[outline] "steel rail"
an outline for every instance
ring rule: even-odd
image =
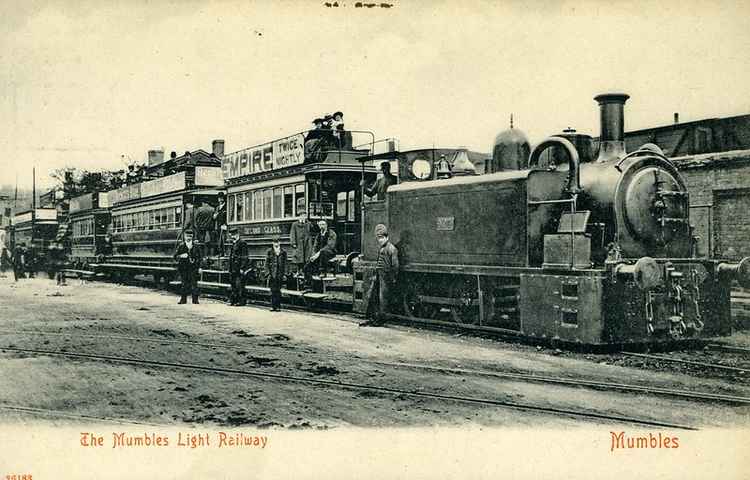
[[[711,350],[713,350],[731,353],[750,354],[750,348],[745,348],[736,346],[720,344],[710,344],[706,346]]]
[[[655,386],[627,384],[581,379],[574,379],[534,374],[470,369],[424,365],[404,362],[387,362],[375,360],[358,359],[362,362],[390,367],[416,369],[446,373],[493,377],[533,383],[553,384],[598,390],[608,390],[635,393],[642,393],[662,396],[704,401],[718,401],[736,404],[750,404],[750,397],[706,392],[694,392],[686,390],[672,389]],[[34,331],[16,331],[0,330],[0,335],[7,334],[17,334],[66,337],[64,336],[98,339],[113,339],[130,340],[163,344],[174,344],[238,350],[246,350],[248,346],[225,343],[209,343],[151,338],[119,335],[100,335]],[[263,345],[273,349],[273,345]],[[262,339],[264,335],[257,335]]]
[[[641,358],[678,363],[709,368],[734,372],[750,372],[750,367],[746,368],[741,368],[695,361],[673,358],[658,355],[644,354],[629,352],[621,352],[622,354],[627,356]]]
[[[648,426],[690,430],[698,430],[694,427],[652,420],[550,407],[506,401],[462,396],[448,395],[416,390],[404,390],[395,388],[328,380],[314,379],[289,375],[257,372],[252,372],[244,370],[179,363],[145,360],[122,357],[31,349],[24,349],[12,347],[0,347],[0,350],[21,353],[45,355],[99,361],[111,362],[132,365],[147,365],[153,367],[164,367],[236,375],[287,382],[304,383],[338,388],[377,392],[390,394],[451,401],[495,406],[527,411],[546,413],[558,416],[563,415],[593,419],[613,421]]]
[[[57,410],[52,410],[25,406],[5,404],[0,404],[0,410],[14,411],[22,413],[30,413],[40,415],[54,416],[64,418],[89,421],[93,420],[113,423],[155,426],[159,426],[159,424],[148,422],[141,422],[132,420],[106,417],[101,417],[79,414],[73,414]]]

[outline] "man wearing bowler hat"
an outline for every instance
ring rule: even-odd
[[[183,236],[183,240],[177,248],[174,257],[178,264],[178,270],[181,280],[181,298],[178,304],[183,304],[187,303],[187,295],[192,294],[192,304],[199,304],[198,297],[199,293],[198,286],[199,270],[202,258],[201,249],[194,241],[192,230],[186,230]]]
[[[272,243],[272,247],[267,250],[265,269],[266,267],[267,282],[271,295],[271,301],[272,311],[280,311],[281,307],[281,288],[286,278],[286,273],[287,253],[281,248],[279,239],[275,238]]]

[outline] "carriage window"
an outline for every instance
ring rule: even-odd
[[[235,209],[236,195],[230,195],[227,204],[228,222],[232,222],[236,221],[236,214]]]
[[[348,193],[348,213],[347,220],[351,222],[355,222],[355,196],[356,192],[357,191],[353,190]]]
[[[243,194],[244,202],[245,220],[250,222],[253,218],[252,197],[251,192],[246,192]]]
[[[182,208],[181,206],[177,206],[176,208],[175,206],[175,222],[176,226],[178,226],[182,224]]]
[[[339,192],[337,195],[336,212],[336,216],[339,218],[346,218],[347,208],[347,192]]]
[[[263,195],[263,219],[270,219],[272,214],[272,197],[273,193],[271,189],[266,189],[262,191]]]
[[[234,196],[235,197],[236,215],[236,221],[244,221],[244,194],[239,194]]]
[[[282,188],[278,187],[273,189],[273,218],[282,218],[282,211],[283,201],[282,192]]]
[[[295,186],[294,199],[295,211],[295,215],[299,215],[299,211],[303,211],[306,209],[305,202],[305,184],[299,184]]]
[[[257,190],[252,192],[252,199],[254,214],[254,220],[262,220],[263,216],[263,212],[262,197],[261,191]]]
[[[289,218],[294,216],[293,206],[294,202],[294,187],[290,186],[284,187],[283,204],[283,218]]]

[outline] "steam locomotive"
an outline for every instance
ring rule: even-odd
[[[750,257],[734,263],[695,258],[687,189],[682,176],[656,145],[648,144],[629,154],[624,149],[624,106],[629,96],[618,92],[595,96],[600,108],[601,133],[596,156],[592,138],[569,131],[546,139],[531,151],[522,137],[509,131],[494,148],[492,173],[475,176],[470,162],[453,161],[452,168],[440,175],[441,163],[417,156],[399,156],[400,184],[389,188],[385,201],[364,205],[364,231],[371,232],[378,223],[386,224],[401,256],[400,287],[403,311],[394,311],[392,317],[412,322],[454,326],[589,345],[662,342],[731,333],[730,287],[733,280],[750,288]],[[364,236],[362,260],[355,264],[354,311],[366,313],[379,250],[371,234]]]

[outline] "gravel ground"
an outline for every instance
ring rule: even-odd
[[[232,307],[208,298],[199,305],[177,305],[175,295],[132,286],[74,281],[62,288],[42,277],[14,283],[8,277],[0,279],[0,346],[74,352],[201,365],[471,397],[619,415],[696,426],[723,426],[748,425],[750,408],[504,380],[468,374],[452,374],[397,367],[386,363],[403,362],[432,366],[529,373],[716,392],[750,396],[750,386],[717,378],[698,378],[677,372],[648,371],[547,351],[479,338],[404,328],[360,328],[351,317],[291,312],[274,313],[257,307]],[[484,426],[517,426],[572,427],[591,424],[592,420],[460,402],[222,374],[183,369],[104,362],[5,352],[0,373],[0,405],[29,407],[88,418],[103,418],[162,425],[248,426],[296,429],[325,429],[343,427]],[[72,418],[0,409],[4,423],[38,422],[55,425],[77,422]]]

